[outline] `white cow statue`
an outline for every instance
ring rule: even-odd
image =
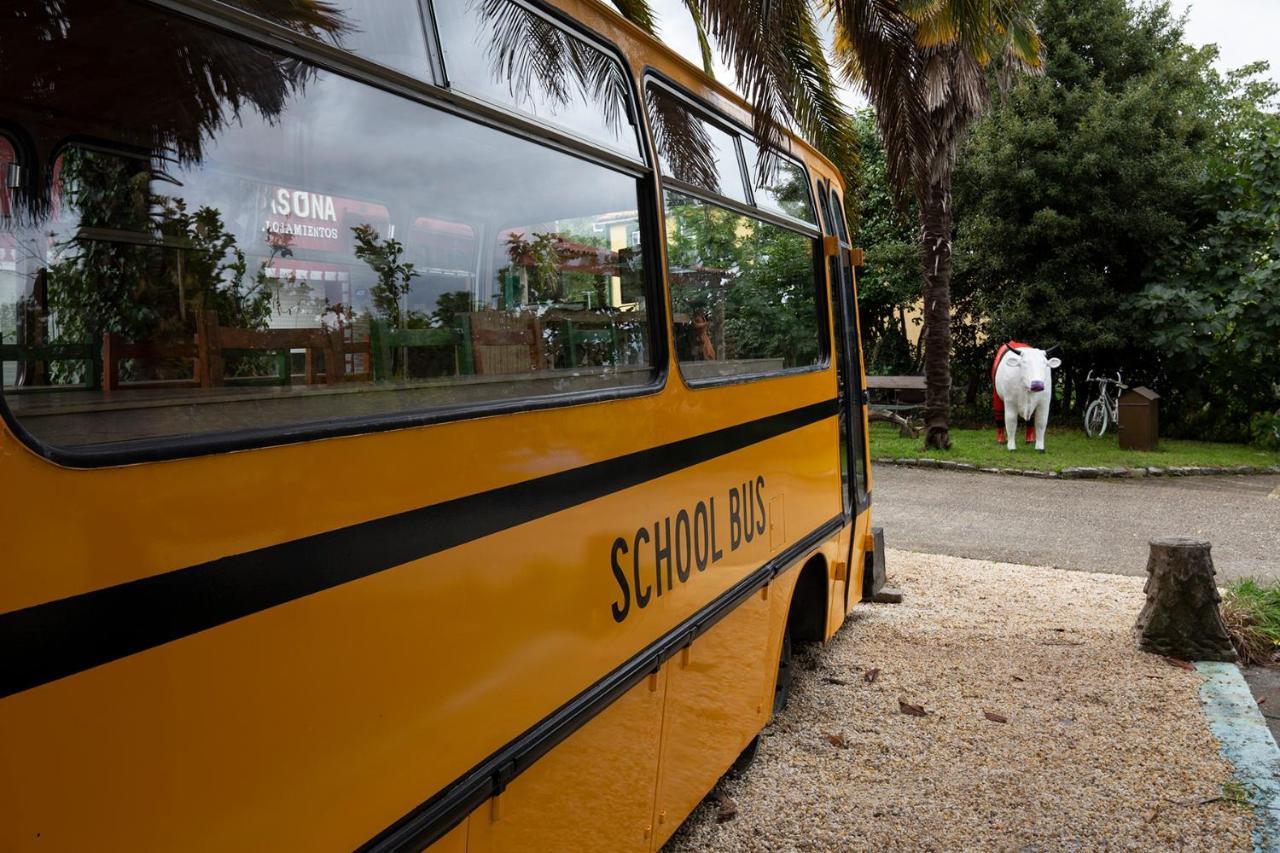
[[[1001,346],[994,371],[994,389],[998,404],[1003,403],[1003,431],[1006,435],[1008,451],[1016,450],[1015,436],[1019,417],[1028,423],[1027,441],[1034,439],[1036,451],[1043,452],[1051,399],[1052,369],[1061,366],[1060,358],[1050,358],[1047,351],[1019,344]]]

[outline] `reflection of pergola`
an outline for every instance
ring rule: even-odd
[[[616,251],[601,247],[588,245],[565,239],[562,235],[556,235],[551,249],[556,253],[558,270],[562,272],[578,272],[590,275],[618,276],[624,263],[623,254],[626,249]],[[536,266],[538,260],[528,251],[514,257],[515,264],[522,267]]]

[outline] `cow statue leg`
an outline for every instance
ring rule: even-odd
[[[1007,434],[1005,426],[1005,411],[1002,398],[993,389],[992,400],[993,411],[996,428],[996,443],[1003,444],[1007,442]]]
[[[1011,408],[1006,408],[1004,416],[1005,426],[1005,430],[1007,437],[1007,447],[1010,452],[1016,450],[1016,434],[1018,419],[1018,415],[1015,409]]]
[[[1035,448],[1037,452],[1045,453],[1045,436],[1047,429],[1047,424],[1049,417],[1049,402],[1047,399],[1042,401],[1037,407],[1034,414],[1035,442]]]

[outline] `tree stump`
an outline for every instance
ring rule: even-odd
[[[1218,609],[1220,599],[1214,580],[1215,572],[1210,554],[1210,542],[1182,537],[1151,541],[1147,571],[1149,576],[1145,584],[1146,601],[1135,625],[1140,648],[1149,652],[1190,661],[1199,660],[1236,662],[1237,656]]]

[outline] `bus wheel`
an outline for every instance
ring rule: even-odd
[[[734,762],[729,771],[728,775],[733,778],[737,778],[747,771],[754,762],[758,749],[761,735],[757,734],[742,751]]]

